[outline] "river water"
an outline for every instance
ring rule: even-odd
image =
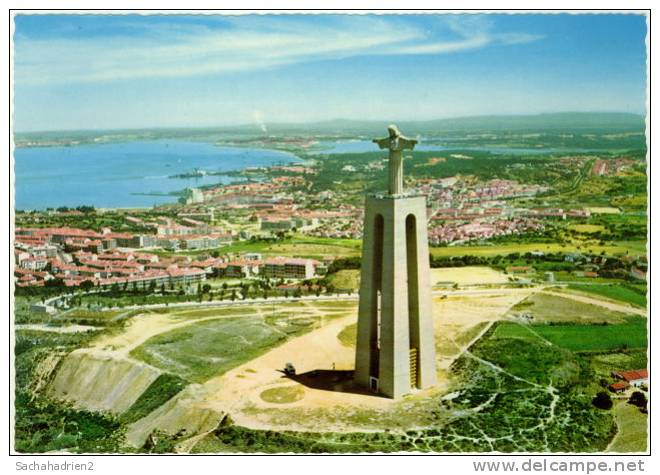
[[[180,140],[156,140],[106,144],[81,145],[68,147],[47,147],[19,148],[15,150],[15,205],[18,210],[44,209],[49,207],[91,205],[100,208],[150,207],[157,204],[176,202],[177,197],[166,195],[189,187],[231,182],[232,178],[220,175],[184,178],[169,178],[173,176],[200,170],[208,172],[224,172],[271,165],[298,162],[298,158],[289,153],[255,148],[218,147],[213,144]]]

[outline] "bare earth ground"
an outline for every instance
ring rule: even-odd
[[[456,283],[461,286],[467,285],[486,284],[500,284],[508,282],[508,275],[488,267],[476,266],[467,266],[458,268],[437,268],[431,269],[431,284],[435,285],[439,282],[451,282]]]
[[[394,401],[359,391],[348,383],[339,383],[317,388],[285,377],[281,371],[286,362],[293,362],[299,374],[315,370],[339,371],[352,370],[354,366],[354,348],[343,345],[337,336],[346,327],[356,322],[357,304],[347,311],[347,316],[333,321],[319,329],[289,341],[259,357],[205,383],[194,390],[193,403],[186,394],[186,400],[205,413],[209,410],[229,414],[238,425],[256,429],[334,431],[372,431],[395,425],[414,427],[418,419],[411,412],[417,404],[420,418],[424,408],[422,402],[430,394],[448,392],[450,385],[446,372],[450,364],[488,329],[489,325],[504,315],[512,305],[527,297],[534,289],[501,289],[480,293],[478,299],[465,295],[434,299],[435,330],[438,340],[451,341],[452,353],[438,355],[439,385],[431,390],[420,391],[400,401]],[[287,392],[297,385],[297,397],[287,403],[267,402],[261,396],[264,391],[276,388],[287,388]],[[148,428],[139,423],[135,427],[142,436]],[[479,324],[477,333],[469,331]],[[462,338],[467,332],[469,339]]]
[[[406,429],[423,423],[424,404],[430,394],[448,393],[452,389],[447,370],[451,364],[488,330],[493,322],[503,318],[514,305],[537,291],[628,313],[639,313],[644,311],[608,301],[569,293],[560,293],[538,288],[448,291],[434,297],[434,326],[436,339],[439,385],[433,389],[415,392],[399,401],[395,401],[365,393],[338,376],[354,368],[354,348],[341,343],[337,334],[357,321],[357,300],[351,298],[332,310],[332,304],[308,301],[301,307],[300,316],[333,315],[340,318],[329,319],[318,329],[294,338],[256,358],[202,384],[192,384],[169,402],[132,426],[128,433],[129,442],[139,446],[151,431],[159,429],[176,432],[183,427],[196,434],[212,430],[222,414],[229,414],[238,425],[256,429],[334,431],[373,431],[392,427]],[[151,337],[204,321],[237,316],[224,310],[208,308],[198,316],[183,309],[170,313],[147,313],[136,316],[121,334],[100,337],[88,351],[104,359],[133,360],[129,353]],[[432,282],[447,281],[458,282],[462,285],[506,283],[506,275],[487,268],[472,267],[465,271],[461,269],[434,269]],[[286,362],[293,362],[299,375],[316,370],[327,371],[328,378],[289,379],[280,372]],[[291,303],[264,303],[241,310],[245,314],[269,316],[278,307],[286,308]],[[261,395],[268,390],[267,401]],[[187,446],[183,450],[194,446],[194,440]]]

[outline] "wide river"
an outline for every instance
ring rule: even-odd
[[[22,210],[66,206],[92,205],[98,208],[150,207],[158,204],[175,202],[178,196],[168,195],[190,187],[231,182],[233,178],[223,175],[212,175],[184,178],[170,178],[174,175],[190,173],[199,170],[218,173],[241,170],[246,168],[296,162],[301,159],[289,153],[257,148],[219,147],[209,143],[180,140],[156,140],[106,144],[82,145],[67,147],[50,147],[20,148],[15,150],[16,208]],[[339,140],[335,141],[321,141],[313,154],[332,153],[336,154],[370,152],[378,151],[376,145],[366,140]],[[537,154],[558,151],[550,148],[541,149],[490,147],[472,147],[471,150],[482,150],[497,154]],[[422,140],[415,150],[424,151],[442,151],[459,148],[426,143]]]
[[[16,206],[17,210],[44,209],[49,207],[91,205],[100,208],[150,207],[157,204],[176,202],[177,197],[166,195],[186,188],[233,181],[230,177],[218,175],[189,178],[170,178],[170,176],[192,172],[196,169],[208,172],[223,172],[239,170],[251,167],[268,166],[300,161],[293,154],[263,149],[219,147],[212,144],[179,140],[158,140],[105,144],[84,145],[65,147],[19,148],[15,150]]]

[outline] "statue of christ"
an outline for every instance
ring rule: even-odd
[[[399,195],[403,193],[403,163],[402,150],[413,150],[415,145],[417,144],[417,140],[407,138],[400,133],[395,124],[388,127],[389,136],[381,139],[374,139],[373,142],[377,144],[380,149],[389,149],[389,180],[388,193],[391,195]]]

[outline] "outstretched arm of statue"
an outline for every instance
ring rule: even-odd
[[[390,144],[390,139],[391,138],[387,137],[386,138],[378,139],[373,139],[373,143],[376,143],[379,147],[381,149],[388,149]]]
[[[414,147],[418,142],[417,140],[408,138],[403,136],[399,136],[398,140],[399,142],[399,149],[401,150],[408,149],[412,150]]]

